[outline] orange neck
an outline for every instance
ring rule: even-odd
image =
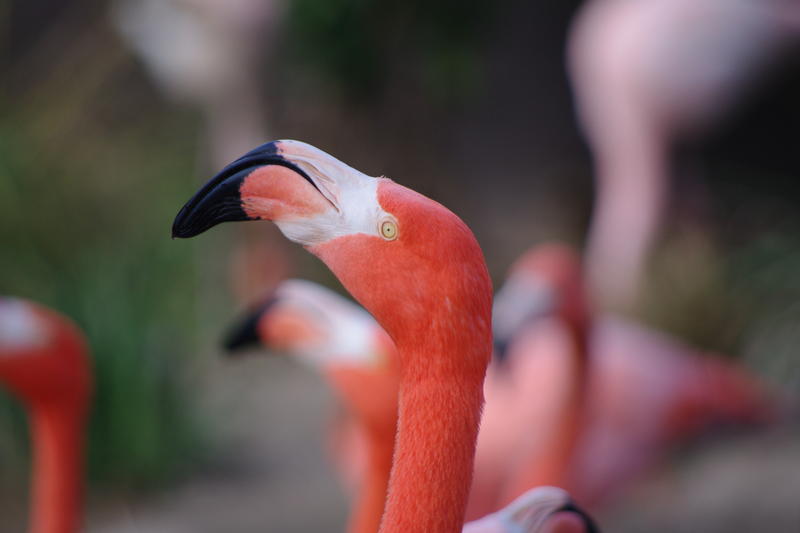
[[[389,181],[380,181],[379,200],[384,209],[407,222],[401,236],[390,244],[377,237],[359,234],[340,237],[311,248],[329,267],[353,296],[372,314],[396,343],[400,373],[398,427],[386,508],[380,531],[384,533],[456,533],[461,531],[472,474],[475,446],[483,398],[483,381],[492,350],[491,329],[491,283],[480,247],[469,229],[442,206]],[[350,259],[354,253],[356,257],[370,257],[370,262],[354,264]]]
[[[567,361],[565,391],[557,408],[556,425],[546,432],[547,440],[539,453],[528,456],[519,467],[519,473],[512,478],[500,498],[500,505],[506,505],[532,487],[547,485],[569,488],[570,469],[584,420],[587,395],[589,364],[589,333],[591,328],[586,303],[581,299],[572,299],[575,304],[570,312],[561,314],[569,340],[569,350]]]
[[[553,485],[564,486],[569,475],[570,466],[584,420],[586,392],[588,386],[589,358],[589,336],[591,329],[591,320],[590,309],[585,289],[576,270],[574,278],[562,291],[564,300],[559,315],[565,326],[569,340],[568,374],[571,378],[567,384],[567,391],[560,408],[558,427],[552,432],[548,455],[550,460],[546,461],[540,477],[532,477],[524,487],[519,487],[519,494],[534,486],[545,485]]]
[[[461,531],[472,477],[475,446],[483,401],[483,371],[470,372],[456,366],[451,358],[438,357],[435,351],[413,350],[418,352],[405,360],[419,362],[415,367],[404,369],[401,378],[395,460],[392,469],[388,499],[381,529],[381,533],[453,533]],[[402,358],[407,355],[398,342]]]
[[[73,533],[79,530],[83,492],[83,434],[84,416],[81,410],[60,407],[40,406],[31,410],[31,426],[33,453],[31,523],[31,533]]]
[[[349,533],[375,533],[379,527],[385,504],[394,448],[397,414],[397,372],[393,358],[387,362],[387,366],[367,367],[362,368],[345,365],[329,365],[326,369],[327,378],[357,420],[366,442],[366,469],[360,483],[357,496],[353,504],[348,526]],[[394,350],[393,343],[390,350]]]
[[[527,485],[523,490],[540,485],[554,485],[564,486],[568,478],[575,448],[580,436],[580,432],[584,422],[586,395],[588,384],[588,336],[589,328],[587,319],[576,322],[571,322],[567,324],[571,339],[570,374],[573,378],[569,384],[568,391],[561,409],[560,423],[553,434],[551,470],[544,472],[545,478],[539,483]]]

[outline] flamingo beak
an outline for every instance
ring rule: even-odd
[[[277,301],[275,297],[270,297],[262,304],[247,313],[233,324],[234,325],[228,330],[223,343],[224,348],[229,355],[234,355],[243,350],[258,346],[262,342],[259,333],[259,324],[261,320],[268,311]]]
[[[175,218],[172,228],[172,237],[187,238],[195,236],[222,222],[264,219],[277,221],[289,217],[321,211],[324,204],[331,203],[316,180],[300,166],[304,163],[286,153],[296,146],[292,141],[273,141],[254,149],[227,166],[198,191],[183,207]]]

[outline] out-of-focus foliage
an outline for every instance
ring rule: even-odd
[[[73,318],[87,334],[92,348],[96,385],[90,431],[90,472],[95,479],[133,486],[163,481],[187,466],[199,436],[181,367],[191,354],[193,293],[194,264],[186,247],[175,246],[169,237],[171,219],[194,180],[193,161],[185,156],[194,150],[194,121],[184,114],[158,107],[158,98],[137,80],[136,66],[126,58],[111,35],[90,23],[82,38],[61,54],[59,62],[49,62],[34,45],[27,56],[14,61],[0,97],[0,265],[0,293],[26,297],[49,305]],[[46,71],[30,72],[22,61],[47,65]],[[42,35],[42,41],[59,40],[57,31]],[[4,422],[0,431],[9,431]]]
[[[500,3],[472,0],[431,2],[420,0],[403,1],[333,0],[322,2],[314,0],[295,0],[290,4],[289,23],[289,41],[296,55],[321,69],[344,86],[353,97],[366,100],[376,99],[396,78],[411,76],[433,97],[442,102],[458,102],[470,95],[481,82],[483,48],[494,21]]]
[[[669,231],[671,236],[661,247],[654,258],[642,313],[646,319],[690,342],[710,350],[740,357],[773,383],[785,384],[789,390],[797,390],[800,378],[796,347],[800,341],[800,276],[800,215],[791,199],[800,194],[787,162],[772,161],[779,169],[772,170],[764,162],[740,161],[734,163],[717,153],[709,158],[707,192],[713,213],[701,227],[694,220],[682,221],[680,215],[674,215]]]

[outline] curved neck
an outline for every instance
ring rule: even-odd
[[[416,354],[407,354],[398,343],[401,355],[407,361],[419,361],[411,368],[405,368],[401,378],[395,458],[392,470],[387,504],[380,532],[385,533],[452,533],[461,531],[472,475],[476,441],[483,399],[482,385],[486,364],[481,372],[466,372],[447,364],[452,358],[437,357],[437,352],[417,350]],[[486,351],[488,363],[489,344]]]
[[[351,533],[374,533],[378,531],[385,506],[394,449],[394,426],[389,434],[376,428],[364,427],[367,443],[367,460],[365,476],[361,483],[349,520],[347,531]]]
[[[650,249],[661,225],[669,191],[668,148],[658,139],[654,139],[646,132],[635,132],[640,138],[627,138],[604,151],[597,152],[595,157],[596,177],[595,206],[590,224],[587,255],[587,274],[595,305],[601,305],[604,309],[629,310],[635,301]]]
[[[517,474],[513,476],[504,490],[499,503],[505,506],[531,488],[546,485],[567,488],[570,478],[570,469],[576,447],[584,421],[589,373],[589,333],[591,329],[587,303],[581,297],[575,300],[574,311],[570,317],[562,317],[568,339],[568,350],[564,362],[564,388],[558,404],[552,414],[555,425],[547,429],[544,435],[545,439],[538,453],[526,456],[519,468]]]
[[[84,415],[77,409],[47,406],[49,407],[34,407],[31,411],[31,427],[33,455],[30,533],[73,533],[79,530],[83,493],[83,433]]]

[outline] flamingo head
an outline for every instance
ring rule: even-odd
[[[584,327],[587,320],[580,259],[576,251],[567,245],[553,243],[536,246],[524,254],[512,265],[506,282],[496,294],[493,314],[495,353],[502,359],[511,340],[519,330],[531,321],[544,316],[555,315],[562,317],[569,323]]]
[[[482,253],[472,233],[460,219],[440,204],[386,178],[370,177],[310,145],[296,141],[274,141],[255,149],[229,165],[196,193],[177,215],[173,227],[173,237],[192,237],[222,222],[260,219],[273,221],[287,238],[302,245],[325,262],[346,288],[378,321],[396,342],[416,345],[431,338],[430,331],[441,333],[435,343],[454,342],[465,347],[482,345],[481,354],[467,358],[476,363],[460,365],[461,369],[485,367],[491,332],[491,286]],[[469,339],[448,332],[465,323],[472,325]],[[454,336],[443,341],[442,336]]]
[[[527,491],[506,507],[481,519],[465,524],[464,533],[499,533],[512,531],[519,532],[554,533],[595,533],[599,531],[591,517],[573,503],[568,493],[560,488],[548,486],[541,486]]]
[[[232,354],[254,344],[260,344],[267,348],[294,356],[320,372],[331,366],[366,368],[380,367],[386,364],[389,355],[383,338],[384,334],[372,317],[361,308],[334,292],[320,285],[305,280],[288,280],[281,283],[264,303],[248,313],[232,327],[225,341],[225,347]]]
[[[394,424],[397,408],[396,350],[391,340],[370,315],[357,305],[323,286],[305,280],[287,280],[280,284],[267,302],[238,322],[231,331],[225,345],[232,352],[252,344],[253,339],[264,346],[297,358],[318,373],[323,375],[339,397],[362,422],[386,435],[394,436]]]
[[[90,392],[91,380],[85,340],[75,325],[67,318],[51,310],[24,300],[13,298],[0,298],[0,381],[28,405],[48,404],[85,406]]]

